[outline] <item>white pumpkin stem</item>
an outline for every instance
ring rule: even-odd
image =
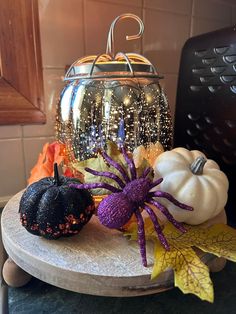
[[[199,157],[198,156],[190,166],[190,169],[193,174],[197,175],[201,175],[203,173],[203,169],[205,164],[207,161],[206,157],[200,156]]]

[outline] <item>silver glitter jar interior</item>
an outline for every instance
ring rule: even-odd
[[[160,77],[152,64],[144,57],[138,54],[130,53],[114,53],[114,37],[113,33],[116,22],[125,18],[132,18],[138,21],[140,28],[139,34],[131,36],[126,36],[127,41],[138,38],[143,34],[144,26],[140,18],[132,14],[123,14],[115,19],[111,25],[108,37],[106,54],[84,57],[74,62],[66,73],[65,79],[67,83],[61,94],[57,109],[56,126],[56,136],[58,140],[66,145],[71,159],[83,160],[92,157],[98,149],[105,148],[108,140],[125,144],[130,151],[140,145],[146,145],[159,141],[165,149],[172,149],[172,122],[167,99],[159,82]]]

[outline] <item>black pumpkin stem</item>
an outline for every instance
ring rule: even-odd
[[[60,181],[59,176],[57,163],[54,163],[54,180],[57,186],[61,185],[60,184]]]

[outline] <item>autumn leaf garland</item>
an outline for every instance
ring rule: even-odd
[[[213,302],[214,298],[214,294],[212,282],[209,275],[209,269],[198,256],[196,252],[193,248],[198,248],[205,252],[211,253],[219,257],[223,257],[229,260],[236,262],[236,230],[224,224],[217,224],[207,228],[200,225],[196,226],[184,225],[187,230],[187,233],[181,233],[169,223],[165,225],[163,232],[170,246],[170,251],[166,251],[161,244],[156,236],[154,228],[149,218],[145,220],[145,227],[146,239],[154,241],[154,264],[151,277],[153,279],[157,278],[160,274],[169,268],[172,268],[174,272],[174,284],[184,293],[191,293],[196,295],[203,300]],[[132,223],[126,227],[125,235],[130,236],[131,240],[137,240],[137,227],[136,223]]]

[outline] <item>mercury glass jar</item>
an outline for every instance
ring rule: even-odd
[[[119,144],[123,143],[131,151],[139,145],[146,145],[159,141],[165,149],[172,149],[172,122],[168,103],[164,92],[159,82],[160,78],[153,65],[143,56],[133,53],[114,53],[113,29],[117,21],[126,18],[133,18],[139,22],[140,28],[139,34],[125,37],[129,40],[138,38],[142,35],[144,27],[140,18],[132,14],[123,14],[114,20],[109,31],[106,54],[101,54],[97,56],[88,56],[80,59],[73,63],[67,72],[65,78],[66,85],[63,90],[57,107],[56,134],[58,140],[66,144],[70,157],[82,160],[89,158],[95,154],[97,150],[106,148],[106,143],[110,140]]]

